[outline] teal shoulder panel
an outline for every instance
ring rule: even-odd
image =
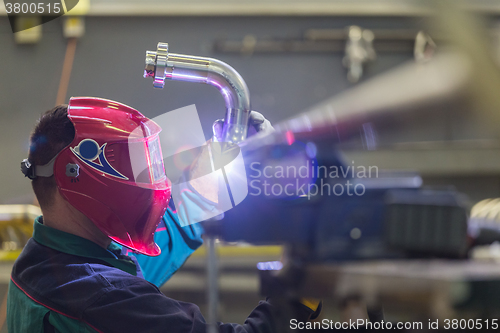
[[[11,281],[9,285],[7,307],[7,324],[9,333],[44,333],[44,318],[49,312],[48,319],[50,324],[54,327],[56,332],[89,333],[99,333],[94,328],[83,322],[66,316],[57,312],[53,311],[46,307],[38,303],[33,300]]]
[[[50,324],[56,328],[56,332],[66,333],[64,332],[85,333],[100,333],[85,323],[68,317],[56,312],[51,311],[49,319]]]
[[[8,332],[13,333],[22,333],[26,332],[39,333],[43,333],[43,318],[50,310],[32,300],[10,280],[9,287],[7,305],[7,318]]]

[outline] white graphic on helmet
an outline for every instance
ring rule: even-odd
[[[77,146],[73,148],[70,147],[71,151],[83,162],[87,165],[95,169],[108,175],[116,177],[120,179],[128,180],[128,178],[120,173],[115,169],[111,166],[104,155],[104,151],[107,144],[108,143],[104,143],[100,148],[96,141],[91,139],[83,139]],[[92,162],[98,158],[99,163]]]

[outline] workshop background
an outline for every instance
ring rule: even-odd
[[[72,22],[78,29],[70,39],[64,36],[64,23],[72,17],[65,16],[41,25],[39,31],[23,40],[13,34],[2,3],[0,11],[0,204],[27,204],[33,201],[30,183],[19,171],[19,164],[27,155],[29,134],[40,114],[55,105],[68,45],[77,40],[65,102],[72,96],[96,96],[118,101],[136,108],[149,118],[195,103],[207,138],[211,137],[211,122],[224,116],[224,102],[218,90],[206,85],[166,81],[164,89],[153,89],[151,80],[143,78],[145,50],[155,50],[158,42],[169,42],[169,52],[216,58],[228,63],[240,73],[248,85],[253,109],[262,113],[274,124],[298,114],[329,98],[405,63],[415,61],[414,40],[403,37],[427,29],[432,25],[429,9],[421,1],[363,0],[315,0],[309,1],[289,0],[259,1],[241,0],[209,1],[155,0],[94,0],[82,1],[78,21]],[[393,169],[415,171],[421,174],[425,185],[453,186],[468,196],[470,206],[484,199],[500,197],[500,145],[487,117],[458,102],[444,110],[429,109],[403,117],[397,122],[390,124],[390,130],[376,132],[376,145],[367,150],[361,135],[342,147],[347,160],[360,165],[376,165],[380,170]],[[257,261],[280,258],[280,250],[274,247],[248,249],[244,251],[221,251],[221,321],[242,322],[259,299],[257,278],[254,268]],[[345,31],[352,25],[373,31],[377,42],[377,32],[394,35],[391,45],[378,50],[375,43],[375,58],[366,62],[358,82],[348,79],[344,58],[346,39],[335,38],[335,32]],[[169,296],[198,303],[205,310],[204,254],[199,251],[162,290]],[[464,3],[467,9],[481,17],[491,43],[491,52],[500,55],[500,1],[470,1]],[[332,43],[342,47],[323,47],[326,41],[314,42],[314,30],[333,29]],[[10,262],[4,262],[0,272],[3,296],[9,276]],[[256,48],[262,41],[272,43],[268,50]],[[443,45],[436,39],[437,50]],[[294,49],[293,42],[301,44]]]

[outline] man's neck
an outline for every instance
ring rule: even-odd
[[[43,219],[44,225],[72,234],[76,235],[89,240],[106,249],[110,245],[111,241],[108,236],[103,233],[100,229],[96,227],[94,223],[79,211],[73,207],[57,193],[54,204],[50,208],[42,209]]]

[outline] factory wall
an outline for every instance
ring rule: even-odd
[[[342,61],[343,53],[290,53],[246,55],[215,53],[212,44],[218,39],[240,40],[249,33],[258,38],[301,38],[305,30],[313,28],[342,28],[355,24],[371,29],[402,29],[419,28],[424,20],[395,17],[85,17],[85,35],[78,41],[75,59],[67,96],[95,96],[116,100],[136,108],[149,117],[192,104],[196,104],[206,137],[210,137],[211,123],[224,115],[224,102],[218,91],[208,86],[182,82],[167,82],[163,90],[153,89],[151,80],[142,78],[145,50],[156,50],[157,41],[169,42],[170,52],[213,57],[225,61],[238,70],[247,83],[250,91],[253,109],[261,111],[273,124],[297,114],[313,105],[350,87]],[[31,45],[19,45],[15,43],[7,18],[0,16],[0,136],[0,203],[26,201],[31,191],[28,179],[23,181],[18,163],[27,155],[29,134],[40,113],[54,106],[67,42],[62,34],[61,19],[43,25],[43,36],[39,43]],[[403,124],[396,124],[397,129],[390,134],[379,136],[385,143],[453,139],[468,139],[455,132],[451,136],[447,129],[450,122],[460,123],[460,119],[456,119],[448,113],[431,112],[426,119],[410,118]],[[377,59],[367,67],[363,81],[412,59],[412,52],[378,54]],[[498,193],[498,185],[493,192]]]

